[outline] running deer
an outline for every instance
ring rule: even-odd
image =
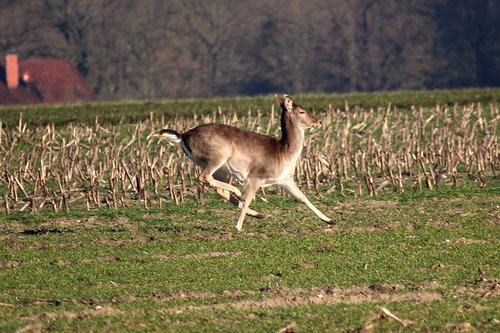
[[[332,221],[312,204],[297,186],[294,180],[294,173],[297,162],[300,157],[304,142],[304,130],[310,128],[316,128],[322,125],[320,120],[300,106],[294,103],[290,97],[286,94],[282,97],[275,95],[281,108],[281,124],[282,136],[280,140],[275,138],[224,124],[206,124],[198,126],[182,134],[170,129],[162,129],[159,134],[166,137],[170,143],[181,147],[185,154],[197,165],[202,169],[198,180],[214,187],[218,193],[234,205],[242,209],[236,225],[237,230],[241,230],[245,216],[248,215],[260,217],[261,215],[248,207],[259,188],[277,184],[285,189],[299,200],[303,202],[322,220],[327,223]],[[236,176],[245,186],[243,197],[239,189],[229,183],[230,175]]]

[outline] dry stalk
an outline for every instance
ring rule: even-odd
[[[102,125],[98,119],[90,126],[71,124],[58,129],[52,124],[29,129],[21,114],[18,124],[12,128],[0,126],[0,187],[3,193],[2,199],[6,212],[25,210],[36,212],[50,205],[55,212],[81,206],[85,209],[99,208],[103,203],[112,208],[125,207],[134,202],[147,208],[170,201],[180,205],[190,197],[203,204],[205,188],[197,182],[199,170],[186,160],[182,153],[166,145],[156,134],[160,127],[168,127],[182,131],[202,123],[218,121],[272,135],[279,136],[278,116],[273,106],[269,113],[249,110],[242,118],[235,113],[226,113],[220,108],[208,115],[195,115],[191,117],[158,118],[153,114],[145,121],[134,124]],[[296,169],[298,184],[306,191],[313,191],[319,196],[337,192],[344,197],[351,192],[358,196],[363,194],[363,188],[372,197],[387,189],[402,192],[411,184],[418,190],[432,189],[443,184],[456,185],[468,176],[480,186],[487,186],[488,176],[497,176],[500,169],[500,144],[497,132],[500,114],[496,106],[490,105],[486,108],[478,104],[448,106],[438,105],[431,109],[414,107],[407,113],[391,107],[366,110],[346,104],[344,110],[329,108],[323,116],[324,126],[322,130],[308,134],[302,158]],[[326,186],[327,192],[322,192],[322,186]]]

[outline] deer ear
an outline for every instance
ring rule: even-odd
[[[280,105],[280,106],[284,105],[284,99],[276,94],[275,93],[275,97],[276,97],[278,102]]]
[[[293,107],[293,102],[291,98],[286,94],[284,94],[284,105],[287,110],[287,111],[291,112]]]

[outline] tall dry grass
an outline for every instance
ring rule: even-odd
[[[35,127],[28,126],[21,117],[17,126],[10,128],[0,128],[0,194],[5,211],[37,211],[48,208],[55,211],[86,208],[91,209],[107,206],[111,208],[124,207],[138,203],[147,208],[170,200],[181,205],[189,196],[203,203],[206,188],[197,182],[198,170],[180,152],[169,146],[156,135],[159,129],[166,127],[182,131],[202,123],[220,122],[279,137],[279,113],[273,107],[267,114],[249,112],[244,118],[234,113],[225,114],[221,109],[208,115],[195,115],[191,118],[181,117],[170,119],[151,117],[147,120],[133,124],[103,125],[96,121],[92,126],[72,124],[56,130],[54,125]],[[443,184],[455,185],[465,179],[473,179],[480,187],[487,186],[489,176],[497,176],[500,169],[499,136],[497,132],[500,115],[497,107],[492,105],[485,108],[478,104],[451,107],[438,105],[433,109],[413,107],[410,112],[391,107],[366,110],[345,105],[343,110],[330,108],[322,115],[324,127],[308,134],[302,158],[297,167],[296,177],[300,186],[306,191],[313,191],[319,196],[327,196],[335,192],[343,196],[378,195],[383,191],[403,192],[409,188],[419,190],[432,189]]]

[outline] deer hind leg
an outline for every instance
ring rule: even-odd
[[[226,200],[228,201],[235,206],[241,209],[243,208],[243,204],[235,195],[228,191],[220,188],[216,188],[216,192],[220,195]],[[252,209],[248,208],[246,214],[253,217],[259,218],[263,218],[263,215],[256,211]]]
[[[201,172],[198,179],[202,182],[207,183],[213,187],[228,191],[234,193],[237,197],[241,197],[242,195],[240,190],[234,186],[223,181],[218,180],[212,175],[225,163],[208,163]]]
[[[303,193],[296,185],[293,181],[290,181],[284,184],[281,184],[286,190],[296,198],[304,203],[323,221],[327,223],[332,223],[332,219],[331,219],[325,215],[311,203]]]
[[[241,209],[243,208],[243,204],[240,198],[237,197],[232,193],[226,190],[220,188],[216,188],[216,192],[226,200],[230,202],[233,205]],[[213,175],[215,179],[229,184],[230,178],[227,172],[219,168]],[[247,214],[254,217],[261,218],[264,216],[259,213],[251,209],[247,209]]]

